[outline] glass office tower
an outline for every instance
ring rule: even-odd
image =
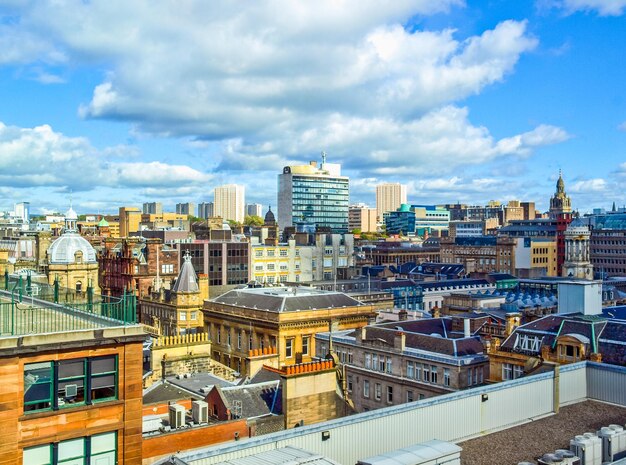
[[[339,164],[329,164],[324,161],[318,169],[317,162],[312,162],[308,165],[286,166],[278,177],[278,222],[281,229],[291,226],[301,226],[305,229],[315,227],[319,228],[326,227],[330,228],[333,233],[348,233],[349,187],[349,178],[341,175],[341,168]]]

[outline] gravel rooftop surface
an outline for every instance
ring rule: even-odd
[[[588,432],[595,432],[602,427],[611,424],[619,424],[623,426],[626,422],[626,408],[593,401],[586,401],[561,408],[558,414],[529,423],[459,443],[463,450],[461,454],[461,465],[516,465],[520,462],[527,461],[534,462],[545,453],[552,453],[557,449],[569,449],[569,442],[574,436]]]

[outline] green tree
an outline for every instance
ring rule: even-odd
[[[243,225],[239,222],[238,221],[229,219],[230,220],[227,220],[228,225],[232,228],[231,229],[237,228]]]
[[[260,226],[264,224],[264,219],[257,215],[246,215],[244,219],[244,220],[243,224],[247,226]]]

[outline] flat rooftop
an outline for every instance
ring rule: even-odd
[[[286,312],[313,309],[324,309],[344,307],[354,307],[363,305],[361,302],[341,292],[326,291],[308,287],[272,287],[270,288],[253,288],[235,289],[227,292],[212,300],[213,303],[278,312]]]
[[[588,432],[595,432],[602,427],[611,424],[625,425],[626,421],[626,408],[616,405],[589,400],[560,408],[558,414],[518,426],[459,443],[462,448],[461,457],[463,465],[516,465],[520,462],[527,461],[534,461],[546,453],[553,453],[557,449],[569,449],[569,441],[578,435]]]

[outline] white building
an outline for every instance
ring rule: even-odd
[[[221,217],[226,220],[233,220],[241,223],[244,221],[245,211],[245,186],[234,184],[229,184],[216,187],[214,191],[214,216]]]

